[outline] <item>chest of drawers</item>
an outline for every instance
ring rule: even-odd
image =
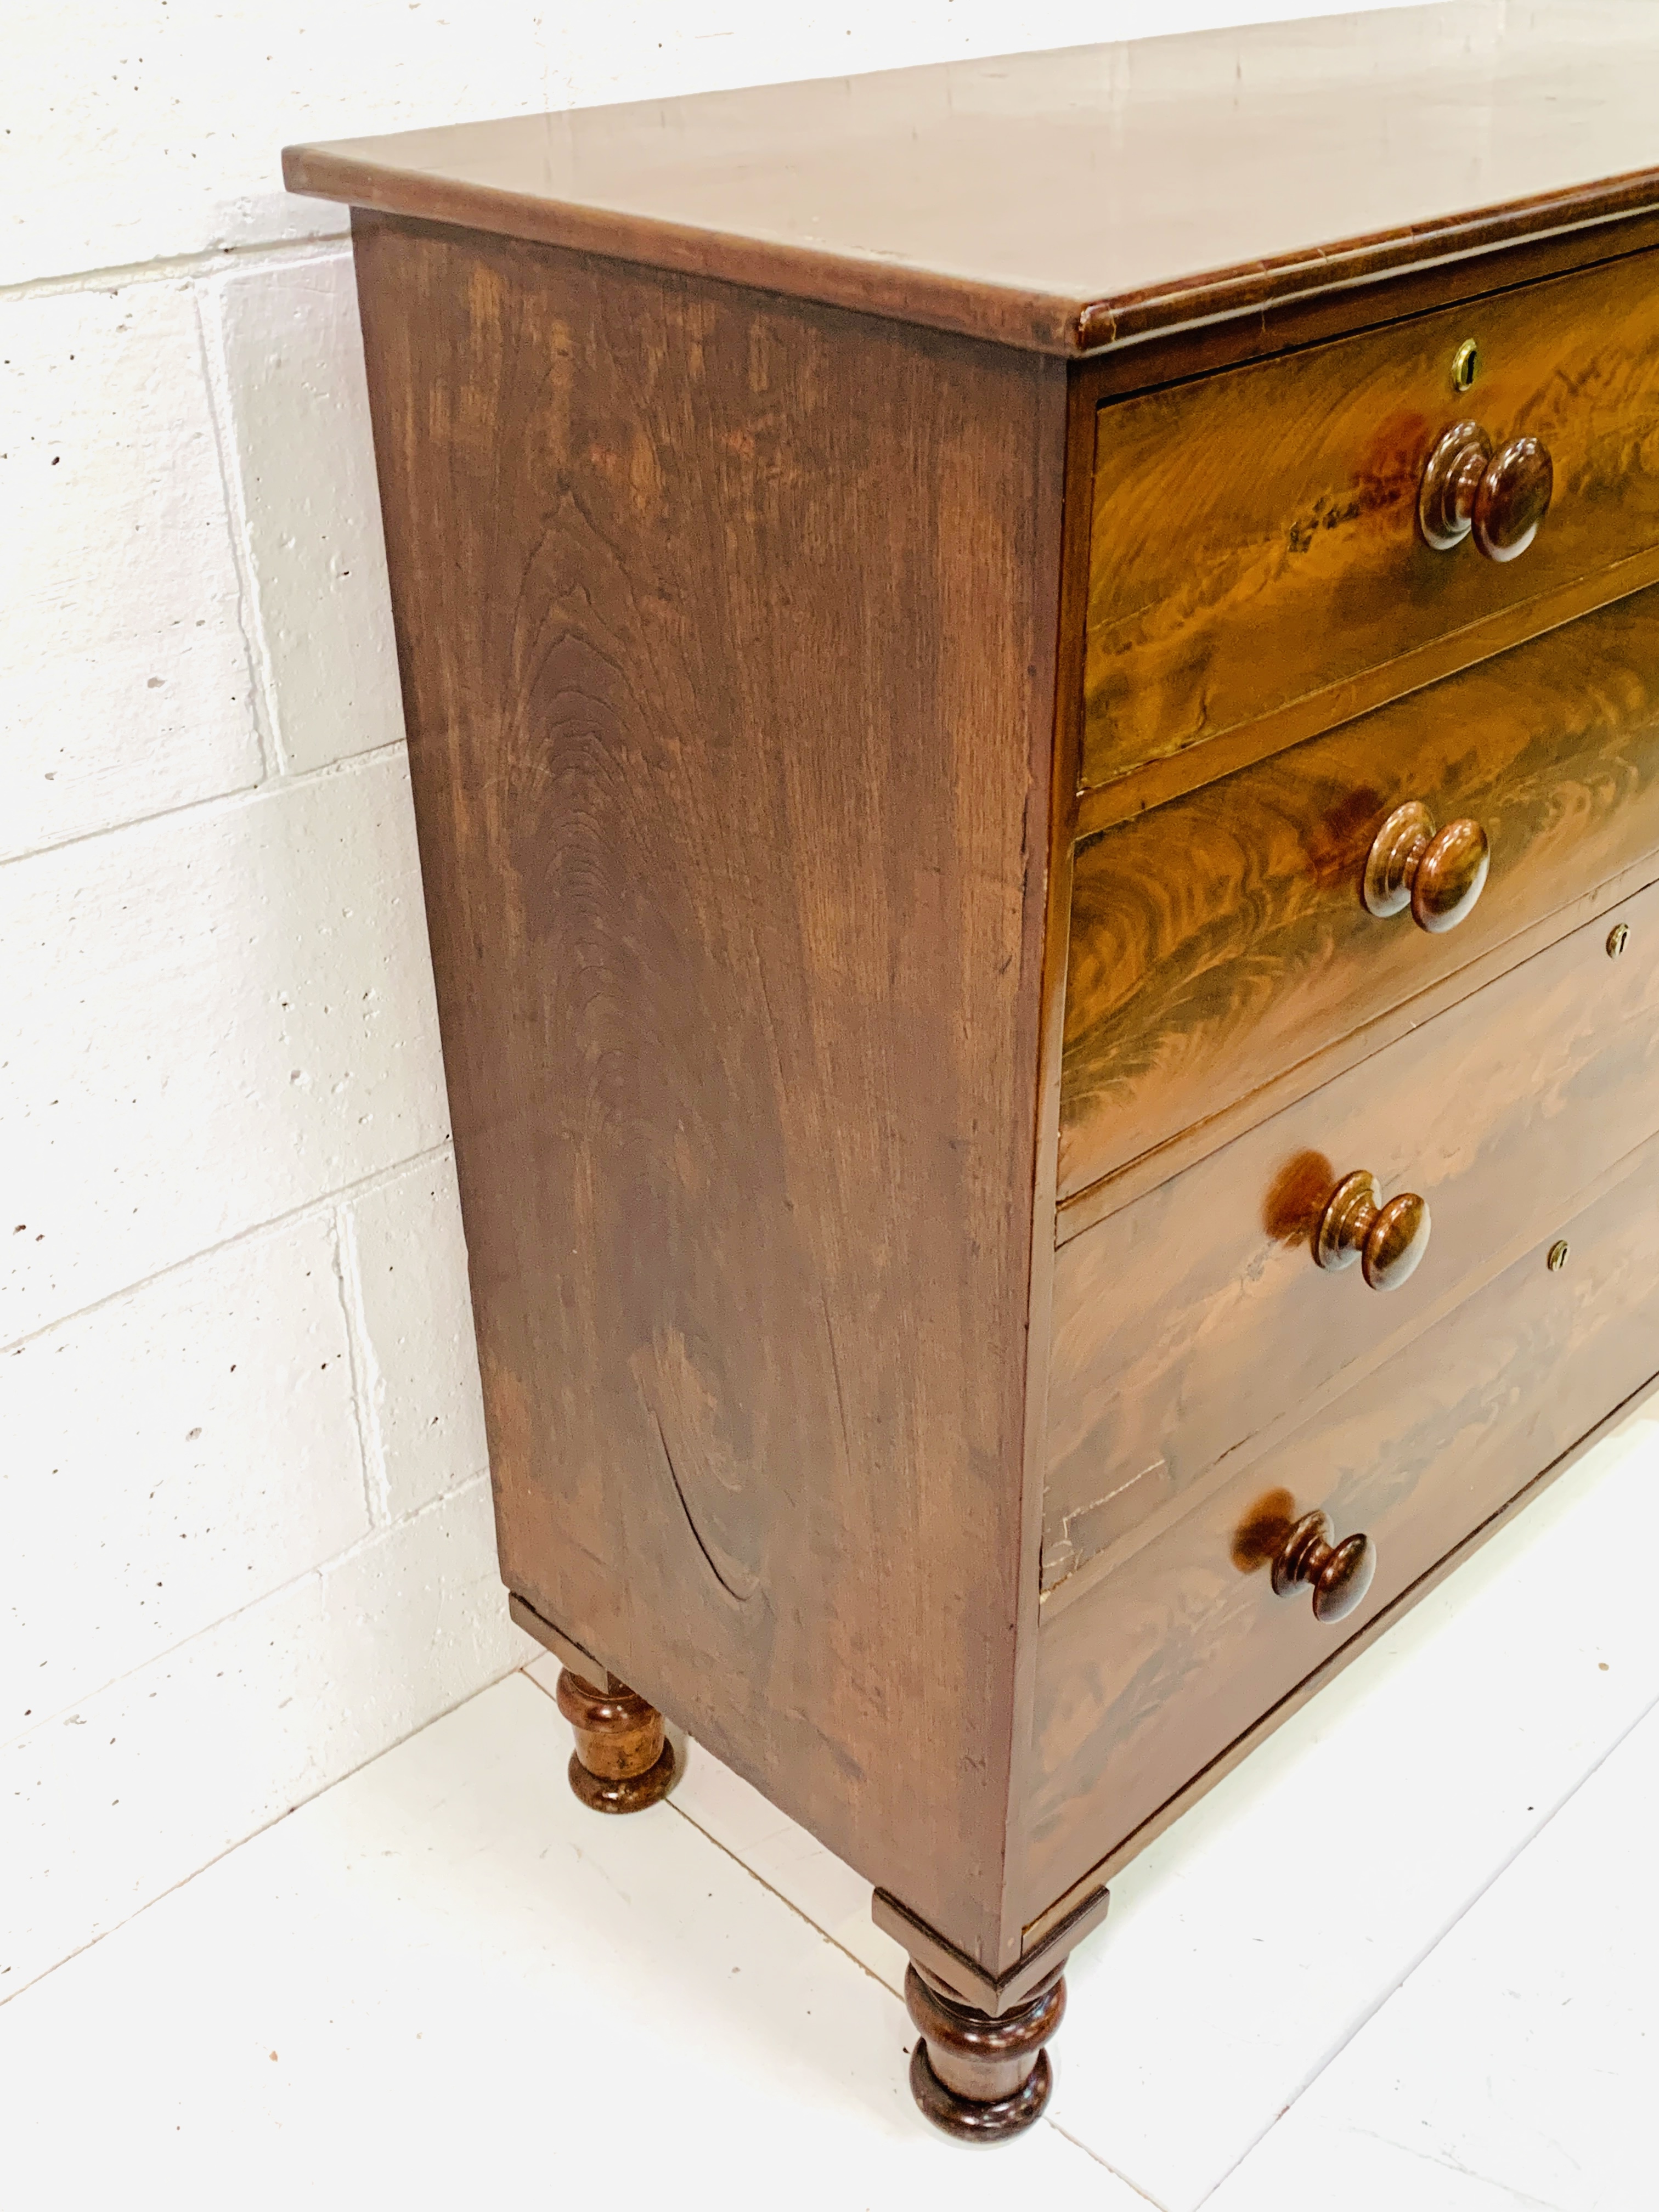
[[[665,1713],[859,1869],[909,1955],[917,2101],[945,2127],[992,2137],[1041,2110],[1067,1954],[1103,1917],[1111,1874],[1651,1384],[1659,1343],[1659,76],[1650,10],[1449,7],[967,64],[291,149],[289,185],[349,202],[505,1581],[516,1617],[563,1660],[577,1793],[601,1810],[641,1809],[673,1784]]]

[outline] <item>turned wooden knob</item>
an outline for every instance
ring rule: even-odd
[[[1428,1205],[1419,1195],[1402,1193],[1383,1205],[1376,1178],[1362,1170],[1345,1176],[1328,1200],[1314,1233],[1313,1254],[1320,1267],[1338,1272],[1359,1260],[1365,1282],[1373,1290],[1386,1291],[1400,1286],[1415,1272],[1428,1246],[1431,1225]]]
[[[1425,542],[1435,550],[1450,550],[1472,535],[1479,551],[1499,563],[1515,559],[1529,547],[1550,506],[1553,487],[1552,459],[1542,441],[1530,435],[1514,439],[1495,452],[1489,434],[1474,422],[1462,422],[1449,428],[1435,444],[1425,469],[1419,499],[1419,522]]]
[[[1376,1550],[1368,1535],[1358,1533],[1334,1544],[1332,1523],[1324,1511],[1314,1511],[1299,1521],[1284,1540],[1273,1559],[1271,1583],[1276,1595],[1290,1595],[1303,1583],[1312,1585],[1314,1618],[1323,1624],[1337,1621],[1353,1611],[1367,1595],[1376,1572]]]
[[[1379,830],[1367,856],[1363,888],[1364,904],[1372,915],[1386,918],[1409,906],[1416,926],[1432,934],[1455,928],[1474,908],[1486,884],[1490,865],[1490,845],[1485,828],[1472,819],[1460,818],[1437,832],[1431,814],[1421,802],[1413,800],[1394,810]]]

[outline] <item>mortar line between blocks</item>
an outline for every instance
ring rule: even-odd
[[[307,1806],[477,1698],[498,1686],[517,1669],[511,1665],[500,1674],[453,1700],[350,1767],[258,1823],[107,1928],[102,1929],[15,1989],[0,1995],[0,2009],[38,1988],[68,1964],[106,1940],[248,1844],[289,1818]]]
[[[237,582],[237,623],[248,665],[253,718],[266,778],[288,775],[290,766],[282,737],[277,695],[252,550],[249,508],[218,288],[192,283],[190,291],[197,324],[215,441],[222,501]]]
[[[138,262],[53,273],[0,284],[0,304],[85,292],[107,292],[141,283],[189,281],[194,277],[257,266],[263,262],[323,258],[350,253],[349,233],[343,228],[286,240],[258,240],[206,246],[178,255],[152,257]]]
[[[0,857],[0,868],[19,866],[92,842],[189,817],[269,802],[329,780],[364,771],[406,757],[406,742],[398,738],[354,755],[291,774],[271,775],[257,783],[239,786],[118,822],[93,829]]]
[[[1393,1982],[1364,2011],[1338,2042],[1324,2054],[1293,2090],[1274,2118],[1256,2134],[1198,2203],[1205,2204],[1285,2118],[1309,2090],[1406,1986],[1455,1929],[1520,1860],[1585,1785],[1645,1723],[1659,1712],[1659,1695],[1650,1700],[1579,1776],[1455,1911]]]
[[[358,1440],[365,1505],[371,1527],[387,1527],[392,1522],[389,1467],[380,1414],[380,1386],[383,1379],[368,1320],[363,1291],[362,1257],[357,1241],[355,1200],[337,1203],[334,1210],[334,1253],[336,1281],[344,1319],[352,1389],[354,1419]]]
[[[467,1490],[489,1482],[489,1468],[477,1470],[386,1526],[372,1524],[341,1549],[228,1612],[199,1624],[179,1640],[47,1712],[32,1716],[29,1727],[0,1741],[0,1752],[10,1751],[40,1732],[63,1723],[66,1716],[77,1712],[109,1692],[179,1656],[194,1644],[280,1601],[311,1580],[319,1580],[353,1563],[362,1553],[455,1501]],[[517,1661],[498,1680],[523,1666]]]
[[[58,1329],[140,1293],[194,1265],[261,1237],[271,1236],[374,1194],[410,1171],[448,1158],[453,1141],[447,1134],[438,1142],[333,1190],[307,1200],[288,1211],[247,1224],[76,1308],[58,1316],[0,1345],[0,1358],[18,1352]]]

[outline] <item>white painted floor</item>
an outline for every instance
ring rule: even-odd
[[[900,1953],[871,1925],[865,1886],[696,1747],[673,1802],[622,1821],[587,1815],[566,1788],[569,1735],[551,1700],[552,1662],[509,1678],[270,1828],[0,2008],[0,2202],[11,2212],[120,2207],[550,2207],[680,2203],[867,2212],[1062,2203],[1116,2212],[1343,2207],[1343,2212],[1644,2212],[1657,2204],[1659,1887],[1653,1877],[1659,1797],[1659,1425],[1640,1418],[1602,1446],[1120,1878],[1110,1922],[1074,1959],[1048,2118],[997,2150],[962,2148],[930,2132],[908,2099]]]

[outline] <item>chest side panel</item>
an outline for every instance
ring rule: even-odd
[[[1012,1719],[1064,388],[1060,365],[848,313],[504,240],[360,218],[357,252],[422,851],[486,1401],[503,1573],[509,1586],[966,1951],[994,1950]]]

